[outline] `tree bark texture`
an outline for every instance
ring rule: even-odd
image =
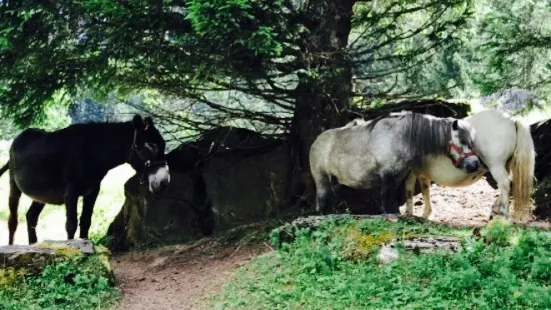
[[[316,137],[324,130],[342,125],[346,120],[340,115],[349,102],[352,86],[352,66],[348,58],[347,50],[348,38],[352,25],[353,6],[356,1],[342,0],[310,1],[305,3],[302,18],[310,34],[304,39],[301,49],[301,67],[306,72],[299,75],[299,82],[295,90],[296,96],[296,102],[290,138],[293,146],[291,153],[293,160],[290,169],[292,169],[291,196],[300,195],[306,183],[306,191],[312,191],[311,185],[308,159],[309,149]],[[298,182],[303,184],[296,189],[297,175],[301,176]]]

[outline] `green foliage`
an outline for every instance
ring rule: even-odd
[[[282,244],[276,251],[257,258],[241,268],[225,287],[223,292],[211,300],[213,309],[425,309],[548,309],[551,305],[550,269],[551,238],[543,232],[531,229],[504,229],[507,225],[496,220],[483,229],[485,236],[492,237],[492,243],[483,238],[475,239],[469,231],[432,224],[409,221],[392,222],[381,220],[328,220],[315,230],[300,229],[295,232],[295,241]],[[365,234],[383,234],[390,231],[397,236],[418,236],[427,234],[454,235],[461,237],[463,250],[456,253],[415,254],[401,251],[400,258],[394,262],[381,264],[374,255],[368,255],[362,260],[348,258],[345,254],[347,234],[352,228]],[[378,253],[375,247],[371,254]]]
[[[476,60],[479,64],[474,77],[482,91],[486,93],[501,89],[505,86],[518,86],[532,88],[543,95],[541,85],[551,77],[551,71],[547,61],[551,51],[549,41],[551,37],[551,29],[548,25],[548,21],[551,16],[551,6],[547,3],[540,1],[501,1],[484,1],[478,2],[476,7],[480,17],[474,24],[475,34],[469,38],[470,44],[474,48]],[[545,95],[549,96],[548,89]]]
[[[66,109],[63,107],[53,106],[51,107],[46,107],[44,111],[45,115],[43,119],[36,120],[29,124],[49,131],[56,130],[66,127],[70,124],[70,118],[67,113]],[[11,140],[17,136],[22,130],[13,124],[15,123],[9,119],[5,118],[0,121],[0,140]],[[0,150],[1,153],[5,150]]]
[[[475,98],[511,87],[531,89],[536,99],[547,99],[551,93],[546,83],[551,77],[548,64],[551,27],[547,26],[551,9],[545,2],[448,0],[388,1],[255,1],[251,0],[127,1],[106,0],[58,2],[54,5],[37,1],[0,1],[0,101],[3,116],[7,116],[23,127],[53,119],[46,110],[53,106],[66,107],[68,102],[84,94],[91,98],[106,101],[112,92],[126,99],[138,93],[153,97],[160,94],[189,99],[187,108],[169,109],[162,115],[171,122],[176,122],[181,132],[214,124],[227,124],[263,128],[279,133],[290,128],[297,99],[306,91],[323,102],[335,100],[344,108],[348,102],[350,79],[353,70],[357,101],[384,103],[381,98],[430,95]],[[207,104],[206,109],[192,111],[198,101]],[[299,82],[308,88],[295,91]],[[341,16],[340,22],[331,18]]]
[[[314,86],[316,95],[347,99],[348,94],[340,95],[349,85],[348,74],[351,67],[356,65],[359,74],[366,73],[375,85],[398,68],[407,68],[442,44],[450,40],[464,21],[466,0],[405,2],[396,0],[371,3],[357,2],[354,16],[340,10],[349,10],[348,4],[333,0],[303,2],[291,0],[263,1],[241,0],[204,0],[151,2],[144,0],[126,2],[107,0],[58,2],[54,5],[30,0],[0,2],[0,103],[4,106],[3,115],[13,118],[16,124],[24,127],[47,118],[45,107],[52,105],[64,105],[83,94],[92,92],[94,99],[105,99],[112,90],[124,96],[151,90],[207,103],[209,108],[233,119],[246,119],[251,122],[268,124],[280,128],[289,125],[297,94],[293,90],[300,78]],[[350,39],[359,43],[345,51],[349,17],[354,28]],[[441,17],[424,24],[423,16]],[[342,23],[329,20],[335,16],[342,16]],[[413,36],[405,35],[416,29]],[[344,83],[337,87],[333,83]]]
[[[280,56],[282,51],[282,44],[277,37],[279,32],[277,20],[282,17],[277,14],[283,4],[281,0],[268,2],[245,0],[218,0],[214,1],[198,0],[191,0],[188,7],[188,17],[200,39],[206,40],[214,50],[220,50],[231,49],[230,53],[236,51],[250,50],[255,56],[276,57]]]
[[[503,247],[509,244],[512,233],[513,228],[511,223],[505,220],[501,219],[497,219],[488,223],[481,232],[481,236],[485,239],[486,242],[498,245]]]
[[[30,309],[91,309],[104,308],[113,304],[120,296],[119,292],[113,287],[112,279],[107,274],[100,257],[96,255],[89,257],[80,256],[56,262],[46,266],[41,273],[35,276],[17,277],[16,281],[0,290],[0,308],[17,310]]]
[[[456,65],[449,58],[461,43],[461,34],[472,14],[470,1],[438,1],[424,0],[422,1],[400,1],[360,2],[355,6],[354,27],[350,36],[352,53],[356,55],[355,63],[358,80],[356,84],[373,96],[380,93],[383,97],[392,94],[424,95],[433,94],[444,96],[449,95],[449,87],[459,79]],[[375,55],[365,52],[374,46],[378,47]]]
[[[4,268],[0,269],[0,289],[6,289],[18,281],[20,281],[27,275],[27,271],[23,268],[17,269],[10,267],[8,268]]]

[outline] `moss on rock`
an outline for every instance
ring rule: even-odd
[[[20,274],[31,275],[36,274],[42,271],[46,265],[56,262],[72,259],[82,259],[81,263],[87,264],[88,261],[96,262],[98,266],[102,266],[102,272],[111,279],[114,279],[114,272],[109,260],[110,256],[110,251],[106,248],[102,246],[94,246],[90,240],[75,240],[53,241],[49,240],[31,245],[20,245],[4,246],[0,247],[0,278],[6,278],[6,280],[0,280],[0,283],[9,282],[7,279],[11,279],[13,274]]]
[[[49,249],[54,250],[56,255],[68,257],[68,258],[78,256],[82,256],[83,254],[80,249],[65,244],[46,242],[43,242],[35,244],[36,247],[43,249]]]
[[[391,241],[397,237],[394,232],[390,230],[382,230],[378,232],[364,232],[359,229],[357,225],[352,225],[345,230],[345,236],[344,257],[351,259],[364,259],[371,255],[375,249],[375,248]]]

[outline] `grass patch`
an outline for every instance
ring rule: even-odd
[[[0,309],[24,310],[53,309],[68,309],[72,310],[87,309],[107,309],[116,303],[122,294],[113,286],[112,280],[107,273],[101,256],[95,255],[93,256],[77,256],[47,265],[40,274],[33,276],[26,276],[25,272],[17,271],[10,269],[0,269]]]
[[[472,231],[413,221],[390,222],[385,220],[350,220],[338,221],[329,219],[316,230],[302,229],[296,231],[294,241],[280,244],[277,251],[256,258],[238,270],[222,292],[211,299],[211,309],[547,309],[551,308],[551,236],[534,229],[521,229],[500,221],[495,221],[483,228],[479,237],[472,236]],[[381,264],[375,256],[381,245],[392,236],[409,237],[424,235],[444,235],[461,237],[463,250],[456,253],[417,254],[403,252],[398,260],[387,264]],[[273,244],[278,245],[278,234],[273,234]]]

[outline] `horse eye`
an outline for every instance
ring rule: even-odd
[[[148,149],[153,151],[154,150],[156,149],[156,145],[151,143],[146,142],[145,145]]]

